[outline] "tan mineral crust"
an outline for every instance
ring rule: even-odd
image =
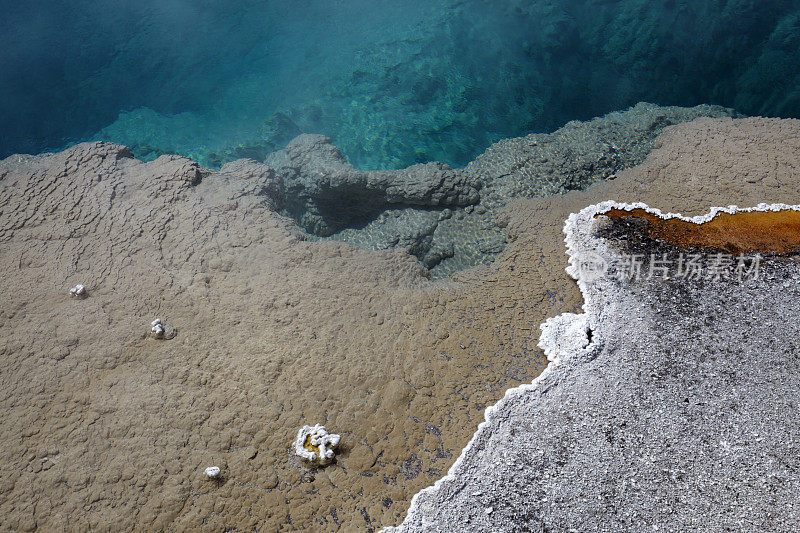
[[[511,243],[494,263],[458,273],[450,279],[431,281],[416,259],[402,251],[365,251],[340,242],[306,242],[293,221],[276,214],[271,197],[275,174],[267,166],[243,160],[211,172],[182,157],[164,156],[148,164],[134,160],[123,146],[99,143],[78,145],[59,154],[10,157],[0,163],[0,261],[3,302],[0,306],[0,462],[0,530],[162,530],[355,531],[399,524],[414,494],[444,476],[483,419],[485,408],[500,399],[506,389],[532,381],[547,363],[537,345],[540,324],[548,317],[581,308],[581,293],[567,274],[562,229],[566,216],[600,200],[638,202],[689,216],[705,213],[710,205],[800,204],[800,120],[754,119],[703,119],[667,128],[644,163],[583,191],[515,202],[504,210]],[[292,444],[300,427],[319,423],[342,437],[335,462],[323,468],[308,467],[295,456]],[[156,317],[176,333],[173,339],[154,339],[149,328]],[[86,298],[70,298],[69,288],[85,284]],[[221,476],[209,480],[203,470],[219,465]]]

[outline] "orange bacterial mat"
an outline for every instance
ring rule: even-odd
[[[751,211],[734,213],[719,213],[710,221],[699,224],[676,218],[665,219],[639,208],[628,211],[615,208],[601,215],[615,219],[638,218],[647,220],[646,232],[649,237],[681,247],[691,247],[723,249],[735,254],[744,253],[782,254],[800,252],[800,211],[789,210],[777,211]]]

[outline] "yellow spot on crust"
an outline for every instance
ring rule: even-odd
[[[312,438],[311,434],[306,435],[303,446],[306,450],[311,452],[315,454],[319,459],[320,457],[319,446],[314,446],[311,442]]]

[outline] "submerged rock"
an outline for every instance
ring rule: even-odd
[[[640,103],[632,108],[583,122],[573,121],[551,134],[536,134],[501,141],[491,146],[464,169],[447,171],[458,174],[462,179],[439,179],[433,198],[468,199],[468,204],[440,202],[420,203],[421,191],[429,190],[433,174],[419,173],[433,164],[415,166],[404,170],[388,171],[401,186],[392,189],[397,205],[384,210],[382,199],[371,199],[342,187],[325,189],[326,204],[335,205],[339,224],[348,224],[345,215],[350,215],[349,227],[330,233],[334,226],[319,221],[326,220],[320,210],[321,194],[313,204],[301,201],[290,213],[309,231],[370,249],[405,248],[430,269],[432,277],[443,277],[468,267],[492,262],[507,244],[505,230],[498,222],[498,210],[514,199],[545,196],[583,189],[595,183],[614,178],[618,172],[641,162],[653,147],[655,139],[667,126],[703,117],[724,117],[737,115],[733,110],[707,105],[685,108]],[[288,183],[309,182],[313,185],[287,186],[287,203],[292,195],[303,195],[329,181],[349,182],[385,172],[364,173],[345,163],[341,155],[328,139],[320,136],[302,136],[270,159]],[[322,158],[333,162],[322,166],[312,163],[319,158],[299,156],[294,166],[286,165],[288,155],[298,151],[330,154]],[[472,183],[479,199],[462,190],[465,183]],[[408,204],[428,206],[426,212]],[[393,224],[380,223],[385,215]],[[432,221],[437,216],[443,221],[437,224]]]
[[[668,126],[693,120],[699,117],[724,117],[739,116],[734,110],[717,106],[703,105],[689,108],[657,105],[641,102],[626,110],[607,114],[588,121],[572,121],[550,134],[533,134],[522,137],[502,140],[494,144],[467,166],[465,170],[477,176],[485,185],[482,201],[483,205],[492,207],[505,204],[512,198],[544,196],[563,193],[570,190],[582,190],[594,183],[614,178],[616,173],[642,162],[651,149],[657,136]]]
[[[469,175],[440,163],[431,163],[415,165],[403,170],[361,171],[350,165],[327,136],[306,134],[297,137],[283,150],[273,153],[266,159],[266,163],[275,169],[282,178],[284,187],[284,208],[306,230],[317,235],[326,236],[345,228],[371,219],[389,206],[409,206],[446,207],[471,205],[478,202],[480,183]]]

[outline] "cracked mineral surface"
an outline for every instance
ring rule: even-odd
[[[485,407],[496,403],[507,389],[532,381],[547,364],[538,344],[539,325],[549,317],[580,310],[583,296],[566,273],[562,226],[568,215],[603,200],[640,201],[661,209],[696,216],[713,205],[800,204],[800,122],[794,120],[703,118],[663,129],[644,161],[594,185],[555,196],[513,200],[495,211],[509,241],[496,260],[433,282],[417,258],[400,249],[364,250],[343,242],[307,240],[296,221],[280,213],[285,183],[274,168],[250,161],[237,161],[213,172],[185,158],[167,155],[146,164],[132,158],[125,147],[101,143],[81,144],[58,154],[14,155],[0,162],[0,263],[4,301],[0,309],[0,425],[0,460],[11,474],[0,478],[0,530],[126,529],[287,530],[375,529],[401,523],[414,494],[444,476],[483,419]],[[320,423],[342,437],[335,463],[310,471],[289,450],[299,426]],[[160,316],[179,333],[166,343],[149,338],[149,322]],[[778,481],[741,477],[742,494]],[[211,464],[222,468],[221,481],[210,483],[202,471]],[[88,298],[69,298],[68,288],[84,283]],[[732,303],[760,312],[759,301]],[[452,224],[455,232],[458,208],[448,207]],[[490,502],[495,517],[508,509]],[[697,417],[705,411],[689,402]]]

